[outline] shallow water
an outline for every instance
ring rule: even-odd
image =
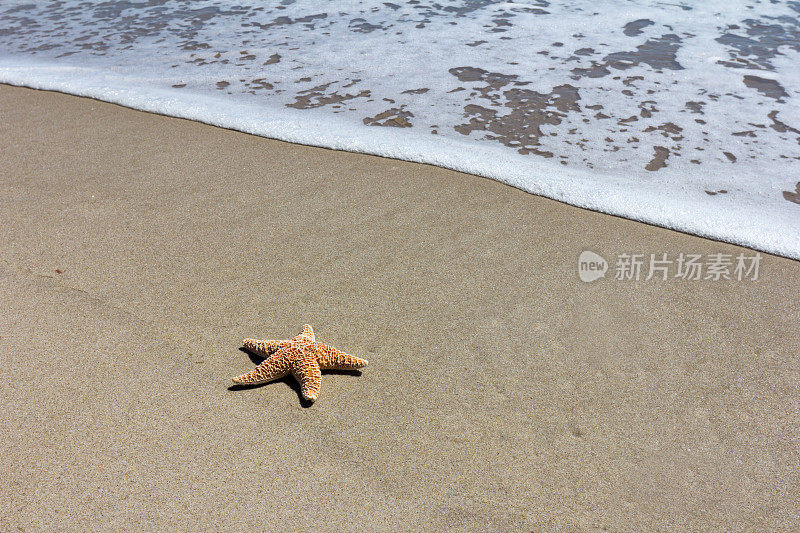
[[[578,205],[800,258],[800,106],[800,2],[752,2],[571,1],[357,2],[280,1],[254,7],[228,2],[151,1],[67,2],[38,3],[7,1],[0,7],[0,81],[76,93],[288,140],[427,162],[492,177],[524,189]]]

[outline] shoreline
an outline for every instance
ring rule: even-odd
[[[717,184],[724,192],[705,190],[686,191],[677,202],[682,208],[664,207],[675,201],[660,182],[659,175],[643,176],[641,181],[628,183],[625,187],[614,186],[621,176],[587,169],[564,167],[547,160],[527,160],[496,146],[476,146],[464,140],[439,138],[434,149],[418,134],[411,135],[402,128],[381,127],[366,131],[326,115],[308,115],[311,111],[282,110],[277,117],[270,110],[198,94],[172,93],[168,91],[127,87],[124,77],[119,80],[107,72],[80,71],[83,78],[89,80],[86,87],[74,88],[69,68],[62,72],[63,67],[43,80],[30,79],[30,69],[54,67],[24,60],[5,67],[0,84],[50,91],[87,98],[153,114],[194,121],[208,125],[300,145],[388,158],[404,162],[419,163],[491,179],[529,193],[578,207],[713,240],[750,248],[800,261],[800,250],[794,250],[791,235],[798,229],[794,223],[794,206],[782,202],[772,205],[769,218],[764,217],[763,205],[749,199],[730,202],[724,182]],[[754,178],[758,170],[739,168],[739,175]],[[538,176],[534,183],[527,183],[530,174]],[[677,184],[674,188],[685,189],[685,185]],[[314,121],[311,132],[306,126]],[[248,110],[243,119],[241,109]]]
[[[753,254],[747,249],[562,204],[483,178],[426,165],[291,144],[62,94],[0,85],[0,135],[5,146],[0,201],[0,302],[7,311],[0,319],[4,397],[0,523],[7,528],[216,529],[228,527],[385,529],[389,523],[419,529],[785,529],[795,523],[800,459],[796,436],[800,262],[763,253],[758,281],[579,281],[576,258],[589,249],[611,261],[616,254]],[[318,401],[304,409],[290,380],[234,391],[229,378],[253,369],[256,363],[238,349],[244,337],[292,338],[306,322],[314,326],[318,340],[370,361],[360,376],[324,374]]]

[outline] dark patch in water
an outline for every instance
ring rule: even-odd
[[[362,18],[357,18],[351,20],[349,24],[349,29],[354,32],[361,33],[370,33],[376,30],[383,30],[388,29],[380,24],[373,24],[368,22]]]
[[[631,37],[639,35],[643,33],[642,29],[649,26],[654,24],[654,22],[648,19],[640,19],[627,23],[624,27],[623,32],[625,35]]]
[[[783,103],[783,97],[788,97],[789,95],[781,84],[775,80],[760,77],[752,75],[744,75],[744,83],[747,87],[756,89],[757,91],[766,96]]]
[[[578,80],[582,77],[595,78],[599,78],[604,77],[610,74],[610,72],[605,64],[597,63],[599,62],[592,61],[590,67],[582,68],[575,68],[571,70],[572,76],[573,79]]]
[[[670,153],[668,149],[662,146],[654,146],[654,155],[650,162],[646,165],[645,169],[648,171],[657,171],[662,168],[666,167],[666,161],[668,158]]]
[[[244,84],[250,88],[254,90],[260,90],[262,89],[267,90],[271,90],[275,87],[273,84],[268,82],[263,78],[257,78],[259,79],[254,79],[249,83]]]
[[[316,86],[312,88],[301,91],[295,96],[295,102],[290,104],[286,104],[286,107],[301,109],[308,109],[317,108],[350,100],[363,97],[368,98],[371,94],[369,90],[363,90],[356,94],[347,94],[341,95],[334,91],[326,94],[326,90],[335,82],[331,82],[326,84]]]
[[[646,100],[637,105],[640,111],[640,116],[643,118],[651,118],[659,110],[655,107],[656,102],[651,100]],[[677,129],[677,133],[681,131],[681,128],[672,124],[669,125],[674,129]],[[661,127],[658,129],[662,129]],[[666,127],[666,125],[663,126]]]
[[[392,108],[380,113],[374,117],[367,117],[362,120],[365,125],[374,126],[397,127],[408,128],[414,126],[408,119],[414,116],[412,113],[404,109],[405,105],[399,108]]]
[[[267,30],[276,26],[290,25],[299,23],[304,25],[307,29],[315,29],[316,21],[320,21],[328,17],[327,13],[319,13],[293,19],[286,16],[281,16],[266,24],[262,24],[257,22],[251,22],[249,25],[257,27],[263,30]]]
[[[648,40],[633,51],[615,52],[607,55],[600,61],[592,61],[589,67],[575,68],[571,70],[572,78],[577,80],[582,77],[599,78],[609,75],[612,69],[619,70],[626,70],[644,64],[656,69],[683,70],[676,57],[680,46],[680,38],[673,34],[667,34],[660,37]],[[627,79],[625,83],[631,82],[643,78],[636,76]]]
[[[506,32],[508,28],[513,26],[509,19],[510,14],[504,13],[505,17],[503,16],[497,16],[492,19],[492,23],[495,25],[488,30],[491,33],[499,33]],[[490,28],[488,25],[483,27]]]
[[[683,136],[679,135],[683,132],[682,128],[671,122],[667,122],[658,126],[650,126],[643,130],[646,134],[647,133],[655,131],[660,131],[662,136],[670,138],[677,141],[683,139]]]
[[[623,84],[627,87],[635,86],[634,84],[635,82],[640,80],[644,80],[644,76],[631,76],[624,79],[623,80]]]
[[[698,101],[690,101],[685,103],[685,108],[690,110],[693,113],[704,114],[702,109],[706,102]]]
[[[680,44],[680,38],[673,34],[667,34],[657,38],[650,39],[637,47],[636,51],[626,52],[618,52],[607,55],[604,59],[606,65],[613,69],[625,70],[644,63],[655,69],[683,70],[682,66],[678,63],[676,57]]]
[[[788,131],[796,134],[800,136],[800,130],[789,125],[777,119],[778,111],[774,110],[768,114],[768,118],[769,118],[774,122],[769,126],[774,130],[783,133]],[[798,144],[800,144],[800,137],[798,137]]]
[[[789,191],[783,191],[783,195],[784,199],[797,204],[800,204],[800,182],[797,182],[795,192]]]
[[[483,97],[491,100],[496,103],[500,97],[499,89],[511,83],[519,85],[524,85],[524,83],[517,82],[518,76],[489,72],[483,69],[470,67],[458,67],[449,69],[449,73],[455,76],[462,82],[474,82],[481,81],[487,84],[485,87],[478,87],[474,89]]]

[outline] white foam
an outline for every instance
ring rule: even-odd
[[[0,35],[0,81],[84,96],[292,142],[428,163],[492,178],[522,189],[571,204],[800,259],[800,206],[783,198],[783,191],[794,191],[798,176],[798,106],[791,105],[800,90],[800,75],[791,68],[798,51],[783,46],[773,56],[744,55],[719,39],[732,23],[746,29],[748,19],[798,15],[786,7],[708,2],[688,12],[677,6],[639,2],[623,12],[603,2],[574,2],[559,9],[542,2],[453,3],[390,7],[381,2],[341,2],[323,18],[320,3],[296,2],[282,10],[239,8],[228,2],[174,3],[159,7],[109,2],[103,10],[86,3],[64,2],[62,17],[44,8],[13,9],[26,4],[12,1],[0,9],[0,18],[12,31]],[[777,81],[787,96],[776,98],[742,83],[744,75]],[[636,54],[637,47],[667,39],[665,57]],[[645,171],[658,145],[670,151],[665,167]],[[603,64],[610,73],[597,77],[573,72]],[[743,68],[721,65],[735,54],[751,62]],[[624,24],[640,19],[654,22],[637,28],[624,33]],[[411,124],[411,128],[365,125],[370,123]],[[687,102],[701,102],[701,113],[687,109]],[[474,10],[455,14],[446,7],[470,7]],[[769,122],[772,112],[789,130]],[[669,54],[670,35],[674,35],[675,57]],[[539,120],[541,135],[529,128]],[[562,94],[557,87],[573,87]]]

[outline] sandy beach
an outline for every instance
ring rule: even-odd
[[[496,182],[431,166],[295,145],[67,95],[0,85],[0,306],[0,345],[4,408],[0,417],[0,531],[101,530],[259,530],[476,531],[791,530],[799,523],[800,471],[799,262],[762,253],[758,280],[615,280],[611,269],[604,278],[588,284],[578,278],[577,257],[589,249],[611,261],[619,254],[755,254],[750,250],[581,209],[529,194]],[[258,361],[239,349],[244,337],[287,338],[298,334],[305,322],[314,326],[318,340],[371,361],[361,374],[324,373],[319,401],[308,408],[291,378],[256,388],[231,388],[231,377],[253,369]]]

